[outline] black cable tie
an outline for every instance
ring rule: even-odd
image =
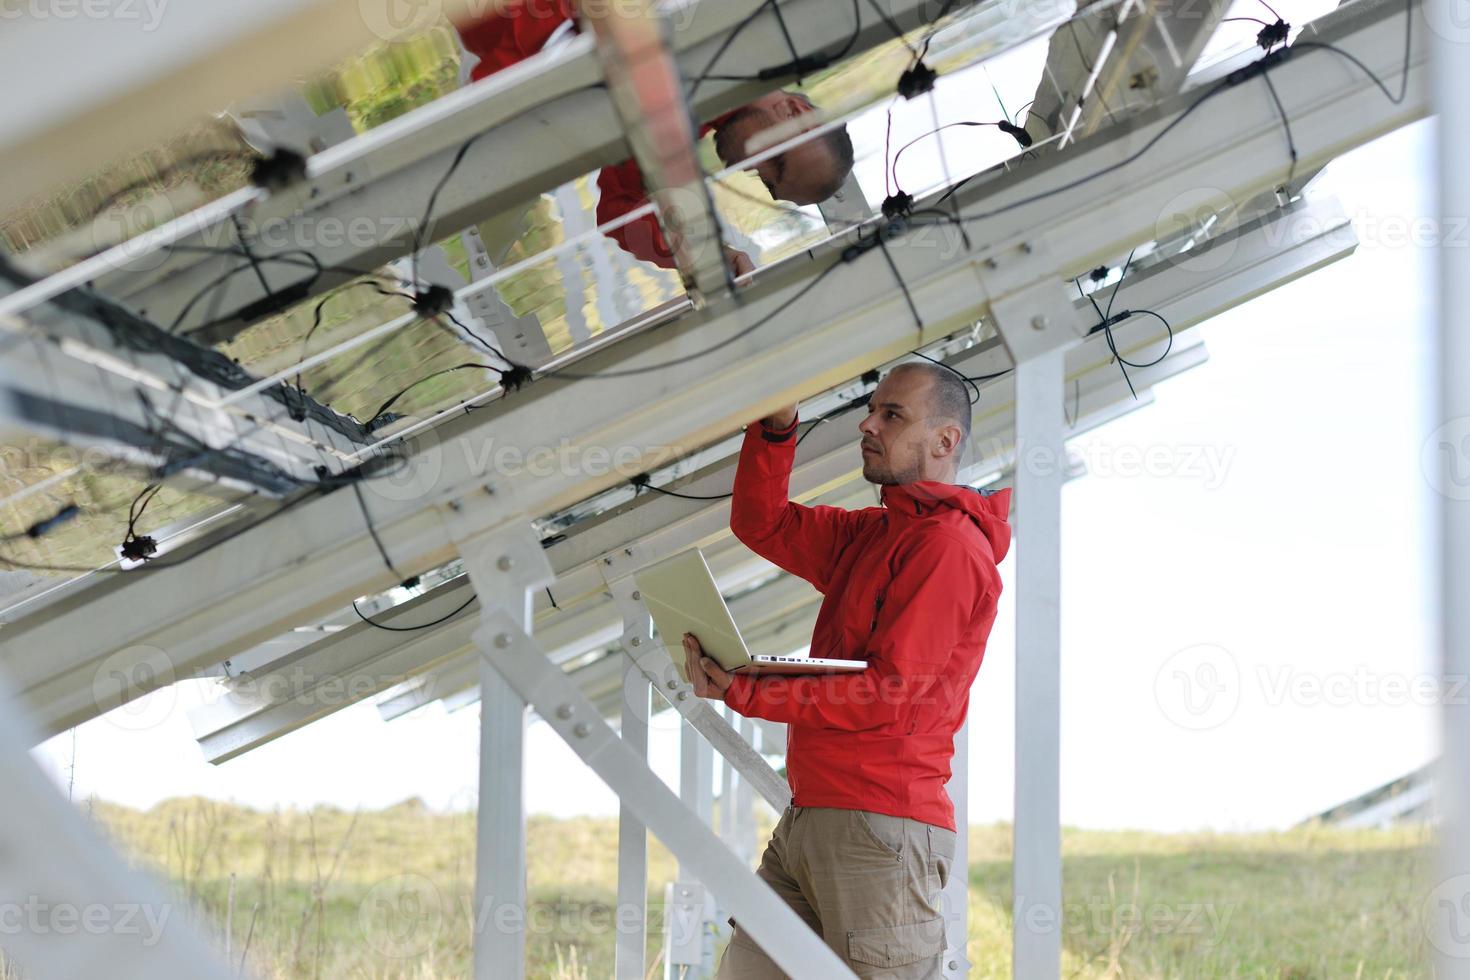
[[[881,377],[880,372],[876,369],[872,369],[863,373],[860,380],[864,384],[870,384],[875,385],[879,383]]]
[[[499,381],[503,389],[508,392],[518,390],[533,379],[533,371],[527,366],[512,363],[510,368],[502,371]]]
[[[421,582],[421,576],[417,575],[412,575],[400,583],[400,588],[407,589],[416,588]]]
[[[429,319],[443,314],[452,309],[455,299],[453,291],[446,287],[438,284],[432,284],[425,289],[415,292],[413,299],[413,308],[415,313],[422,318]]]
[[[151,536],[143,535],[129,538],[122,543],[119,549],[120,556],[130,561],[138,562],[150,560],[157,550],[157,541]]]
[[[1274,47],[1279,44],[1284,44],[1288,38],[1291,25],[1283,20],[1278,18],[1274,24],[1264,26],[1257,36],[1257,44],[1264,50],[1269,52]]]
[[[898,81],[897,92],[906,99],[912,99],[918,96],[930,92],[933,88],[938,75],[921,60],[911,68],[902,73]]]
[[[1008,121],[1001,120],[995,124],[999,129],[1015,138],[1022,149],[1029,149],[1033,144],[1033,138],[1027,130]]]
[[[635,487],[641,489],[650,486],[650,476],[646,473],[640,473],[635,475],[630,479],[630,483]]]
[[[1089,273],[1090,280],[1094,283],[1099,283],[1105,280],[1110,273],[1110,269],[1106,266],[1099,266]]]
[[[1288,58],[1293,49],[1289,47],[1280,47],[1259,59],[1228,74],[1224,81],[1225,87],[1232,87],[1253,79]]]
[[[912,213],[914,201],[913,197],[907,193],[901,190],[883,200],[881,207],[882,215],[891,221],[900,217],[905,217]]]
[[[289,149],[277,147],[270,156],[257,159],[253,164],[250,179],[255,186],[274,192],[306,179],[307,173],[307,163],[306,158]]]

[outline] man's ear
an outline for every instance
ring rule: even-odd
[[[784,121],[800,115],[808,110],[808,104],[797,94],[783,92],[782,97],[778,100],[773,108],[778,118]]]
[[[943,425],[939,430],[940,438],[935,450],[935,456],[939,458],[950,458],[957,459],[962,448],[962,432],[958,425]]]

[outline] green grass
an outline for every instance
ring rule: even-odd
[[[1096,980],[1131,978],[1260,978],[1264,980],[1384,980],[1431,976],[1417,915],[1431,839],[1423,830],[1358,831],[1306,828],[1277,834],[1166,834],[1064,830],[1064,977]],[[256,976],[271,978],[360,977],[462,978],[470,973],[474,864],[474,815],[435,813],[412,801],[387,810],[355,814],[331,808],[268,813],[193,798],[169,801],[145,813],[98,803],[93,816],[124,853],[167,879],[175,893],[198,909],[223,952],[228,919],[230,956]],[[614,820],[531,818],[528,824],[529,976],[555,979],[612,976],[618,831]],[[1010,827],[971,827],[969,953],[975,978],[1010,978],[1011,906]],[[654,840],[649,841],[650,965],[657,959],[663,885],[675,876],[675,861]]]

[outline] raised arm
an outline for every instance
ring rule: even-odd
[[[774,721],[849,731],[873,730],[897,725],[902,730],[909,730],[923,705],[950,701],[966,692],[979,663],[957,662],[951,654],[982,621],[978,615],[987,599],[989,577],[983,559],[973,547],[940,531],[925,534],[901,555],[901,564],[890,584],[869,647],[869,667],[860,673],[796,676],[734,674],[723,698],[740,714]]]
[[[789,479],[795,455],[797,414],[794,406],[747,427],[737,467],[731,507],[731,529],[735,536],[755,552],[783,569],[806,580],[823,593],[838,556],[863,526],[864,518],[859,513],[829,506],[808,507],[789,501]]]

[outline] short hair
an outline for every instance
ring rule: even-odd
[[[914,371],[924,374],[930,381],[931,410],[934,416],[953,422],[960,427],[962,434],[962,443],[967,445],[970,438],[973,408],[967,383],[958,372],[944,365],[921,361],[913,361],[900,364],[889,371]]]
[[[824,201],[835,195],[850,174],[854,161],[853,145],[845,125],[825,131],[816,140],[825,145],[834,163],[834,172],[832,178],[816,187],[818,200]],[[732,112],[720,127],[715,129],[714,138],[717,157],[728,166],[740,162],[732,159],[735,149],[731,144],[733,129],[729,124],[756,110],[748,105]],[[787,94],[799,99],[811,109],[816,107],[804,93],[787,91]]]
[[[824,201],[836,194],[851,172],[854,162],[854,148],[845,124],[823,132],[818,138],[826,145],[835,165],[833,179],[817,187],[818,199]],[[806,103],[812,109],[817,108],[804,93],[791,93]]]

